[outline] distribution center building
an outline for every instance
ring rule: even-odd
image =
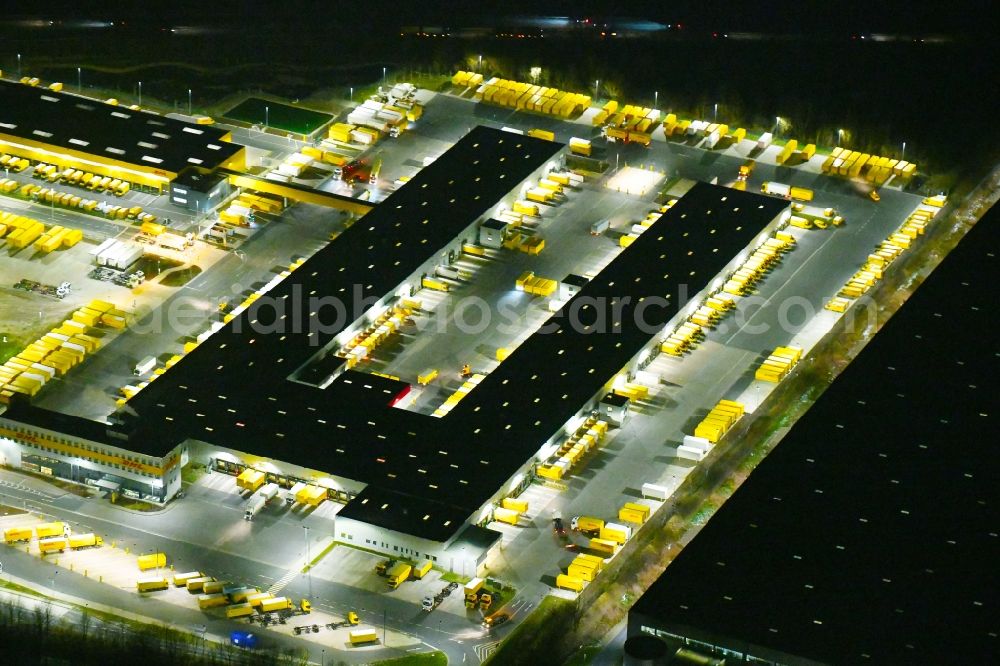
[[[210,126],[193,124],[146,111],[139,111],[77,95],[0,80],[0,152],[54,165],[118,179],[162,193],[183,169],[194,166],[211,171],[219,167],[242,169],[245,165],[245,148],[230,141],[231,132]]]
[[[342,542],[416,560],[428,559],[445,568],[468,574],[478,571],[501,535],[486,528],[494,503],[530,482],[535,466],[597,408],[618,373],[634,373],[656,354],[665,331],[689,315],[699,299],[715,289],[788,217],[786,201],[704,184],[696,185],[589,282],[578,281],[572,296],[551,319],[551,326],[530,336],[441,419],[393,407],[411,388],[407,381],[350,370],[342,350],[360,330],[416,292],[437,266],[451,264],[466,243],[476,243],[482,221],[499,217],[539,178],[562,165],[560,144],[478,126],[364,217],[196,347],[164,375],[134,396],[116,417],[115,436],[129,439],[123,447],[158,460],[172,452],[236,475],[251,466],[284,486],[303,481],[325,488],[329,497],[347,503],[334,520],[335,537]],[[348,315],[339,319],[329,301],[335,299]]]
[[[653,663],[854,664],[979,664],[996,662],[1000,617],[996,607],[997,521],[994,439],[984,433],[995,432],[997,351],[994,316],[982,289],[997,275],[998,215],[995,208],[976,225],[782,439],[629,611],[628,636],[656,636],[666,643],[668,659]],[[670,661],[679,649],[689,657]]]

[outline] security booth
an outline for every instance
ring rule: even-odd
[[[587,278],[574,274],[569,274],[560,282],[559,289],[559,300],[564,302],[569,300],[583,289],[588,282]]]
[[[625,396],[612,393],[608,393],[600,402],[599,409],[601,418],[602,418],[619,427],[623,425],[629,413],[629,399]]]
[[[483,246],[497,249],[501,249],[510,232],[510,227],[509,223],[490,218],[484,221],[480,227],[479,234],[479,244]]]

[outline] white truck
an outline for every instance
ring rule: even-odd
[[[770,146],[773,141],[772,133],[766,132],[760,136],[756,145],[756,149],[761,151],[765,149]]]
[[[786,197],[790,197],[791,187],[787,184],[770,181],[767,181],[762,184],[761,192],[778,196]]]
[[[260,493],[256,493],[245,503],[245,513],[244,518],[248,521],[252,520],[256,513],[265,506],[266,502],[265,498]]]
[[[279,487],[277,483],[266,483],[257,493],[264,498],[266,503],[278,495]]]
[[[133,367],[133,376],[140,376],[145,374],[151,370],[156,366],[156,356],[147,356],[141,360]]]

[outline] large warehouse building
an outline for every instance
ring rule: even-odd
[[[786,202],[700,183],[589,282],[552,317],[549,326],[529,337],[442,419],[393,407],[411,386],[405,381],[353,371],[336,352],[385,311],[419,289],[423,277],[461,254],[462,244],[475,242],[481,222],[510,207],[543,173],[560,166],[559,144],[479,126],[358,222],[183,358],[177,365],[130,400],[113,432],[128,450],[157,461],[171,455],[204,462],[221,471],[239,473],[251,466],[286,487],[301,480],[324,487],[332,498],[348,503],[335,518],[335,537],[340,541],[469,573],[478,570],[501,535],[486,528],[494,502],[529,483],[534,464],[598,407],[616,373],[636,370],[657,352],[664,328],[688,315],[696,299],[714,289],[788,216]],[[45,420],[39,411],[13,408],[0,418],[30,426]],[[337,301],[349,315],[339,319],[329,301],[310,302],[309,296]],[[594,332],[601,321],[611,324],[608,331]]]
[[[994,316],[983,291],[997,275],[998,215],[995,207],[966,237],[826,391],[629,611],[628,636],[657,636],[668,645],[661,659],[629,662],[653,664],[776,664],[802,666],[818,664],[994,664],[1000,627],[997,599],[998,524],[995,450],[997,350]]]
[[[198,125],[152,113],[110,104],[81,96],[0,80],[0,152],[54,165],[118,179],[161,193],[186,169],[210,171],[220,167],[243,169],[245,165],[245,147],[231,142],[230,131],[204,125]]]

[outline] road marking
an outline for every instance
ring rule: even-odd
[[[289,571],[269,587],[266,591],[271,594],[276,594],[286,587],[293,579],[299,575],[301,568],[300,566]]]
[[[477,657],[481,663],[485,661],[495,652],[496,652],[501,641],[494,641],[489,643],[479,644],[473,647]]]

